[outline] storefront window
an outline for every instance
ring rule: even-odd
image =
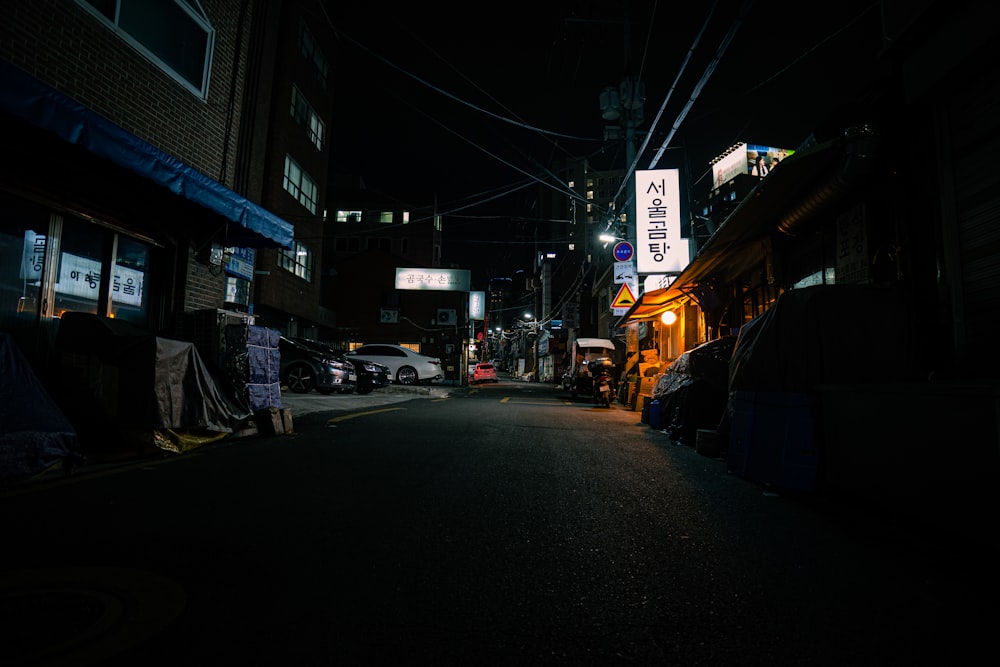
[[[46,241],[49,223],[49,212],[44,208],[0,195],[0,330],[11,334],[18,338],[32,339],[38,324],[44,266]]]
[[[150,327],[149,281],[151,273],[152,246],[104,227],[17,198],[0,196],[0,330],[7,332],[22,332],[29,341],[49,329],[66,312],[83,312],[124,319],[146,328]]]
[[[148,246],[135,240],[119,236],[117,244],[117,254],[111,289],[111,312],[113,317],[129,321],[142,326],[147,326],[149,318],[149,304],[145,289],[145,282],[150,273],[150,250]]]
[[[64,222],[56,275],[54,308],[51,315],[59,319],[66,312],[83,312],[97,314],[101,291],[103,234],[96,228],[74,219],[67,218]]]

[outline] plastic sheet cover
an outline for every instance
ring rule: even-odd
[[[916,361],[921,347],[918,328],[910,319],[904,298],[895,289],[854,285],[818,285],[782,293],[770,309],[743,325],[740,331],[730,367],[729,390],[795,392],[807,392],[825,384],[895,381],[908,378],[919,365]]]
[[[282,409],[280,383],[280,331],[260,326],[241,324],[232,324],[225,327],[226,352],[225,359],[226,370],[236,386],[244,387],[250,411],[254,413],[273,408]]]
[[[9,334],[0,331],[0,481],[19,479],[40,473],[77,455],[78,439],[74,428],[42,385],[19,348]]]
[[[659,379],[653,391],[653,398],[659,401],[661,421],[672,440],[679,444],[694,445],[696,431],[701,428],[715,428],[725,413],[728,396],[727,389],[730,362],[737,338],[729,336],[704,343],[680,355],[667,369]]]
[[[91,424],[109,423],[122,430],[147,432],[168,429],[179,432],[231,433],[250,416],[248,407],[210,372],[193,343],[159,337],[128,322],[101,317],[87,313],[69,312],[60,319],[55,348],[63,357],[65,382],[71,383],[73,401],[90,400],[78,411],[78,418]]]

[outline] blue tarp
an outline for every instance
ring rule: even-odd
[[[227,243],[237,247],[292,247],[295,227],[277,216],[148,143],[5,61],[0,60],[0,109],[39,128],[53,133],[66,141],[79,146],[122,167],[126,168],[238,225],[227,230]]]
[[[225,327],[226,351],[226,369],[234,386],[245,388],[245,397],[252,413],[273,408],[281,409],[280,368],[280,332],[266,327],[241,324],[232,324]]]

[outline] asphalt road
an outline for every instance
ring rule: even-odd
[[[295,420],[294,434],[215,443],[183,455],[116,466],[0,495],[5,555],[0,575],[0,661],[4,665],[769,665],[876,665],[969,664],[990,645],[996,625],[996,554],[971,553],[861,508],[777,493],[727,472],[725,462],[674,444],[620,405],[605,410],[546,385],[508,381],[414,395],[288,397]]]

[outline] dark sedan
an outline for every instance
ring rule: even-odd
[[[315,349],[325,356],[343,361],[349,364],[353,367],[356,378],[353,390],[360,394],[368,394],[377,389],[388,386],[391,382],[391,376],[390,369],[383,364],[359,358],[347,357],[333,349],[329,344],[313,339],[294,337],[294,341],[305,346]],[[345,389],[340,393],[349,393],[350,389]]]
[[[341,393],[348,393],[355,390],[357,376],[353,365],[345,359],[326,353],[292,338],[281,336],[279,344],[280,356],[280,377],[282,384],[295,393],[308,393],[314,389],[323,394],[328,394],[334,391]]]

